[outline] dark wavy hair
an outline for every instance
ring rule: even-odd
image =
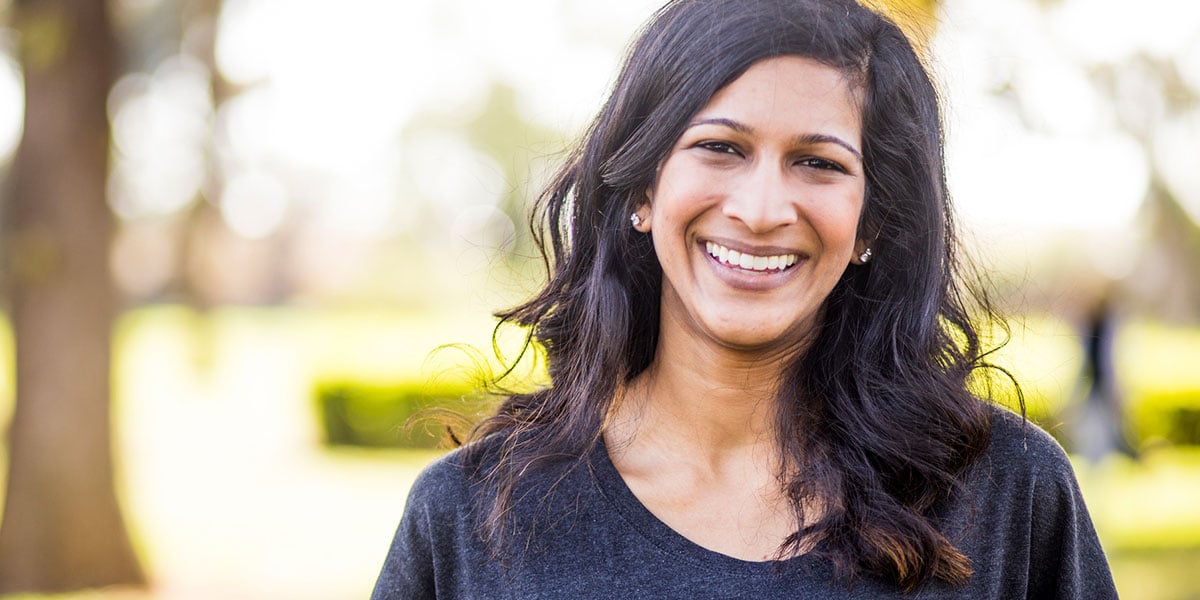
[[[848,268],[826,301],[816,339],[782,374],[774,423],[785,470],[780,477],[801,528],[784,541],[779,557],[810,549],[829,558],[844,579],[872,573],[910,591],[933,579],[964,583],[972,573],[970,562],[936,527],[938,504],[956,490],[966,468],[987,447],[991,413],[970,391],[974,371],[988,365],[975,319],[994,317],[984,298],[963,286],[943,165],[943,144],[937,93],[908,39],[891,20],[850,0],[673,0],[657,12],[640,33],[604,107],[534,208],[532,224],[548,268],[548,282],[531,300],[496,316],[530,329],[530,341],[544,350],[551,382],[545,389],[511,395],[471,433],[471,440],[492,439],[497,443],[467,445],[464,456],[478,458],[486,445],[489,467],[480,471],[486,491],[484,537],[501,549],[518,526],[511,518],[515,487],[530,471],[579,462],[601,439],[602,429],[621,386],[650,366],[657,347],[662,272],[649,238],[630,227],[628,219],[654,181],[656,170],[693,116],[719,91],[760,60],[786,55],[807,57],[842,71],[861,97],[866,190],[858,237],[873,240],[874,259],[867,265]],[[819,519],[805,518],[804,505],[824,507]]]

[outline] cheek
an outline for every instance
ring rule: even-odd
[[[704,173],[696,171],[684,172],[680,169],[670,170],[664,169],[658,184],[651,194],[650,211],[653,219],[652,232],[659,228],[682,227],[702,213],[714,202],[713,198],[717,197],[718,181],[711,177],[705,177]]]
[[[832,252],[851,251],[854,244],[857,240],[858,228],[862,207],[861,197],[848,194],[837,198],[830,198],[824,210],[814,211],[809,215],[809,220],[826,245],[826,250]]]

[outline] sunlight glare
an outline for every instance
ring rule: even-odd
[[[312,197],[309,214],[323,223],[326,230],[361,238],[383,238],[402,228],[411,213],[413,203],[404,201],[399,192],[398,167],[401,161],[399,149],[393,149],[359,165],[358,170],[349,171],[343,176],[329,179],[327,189]]]
[[[20,140],[23,129],[24,97],[23,79],[19,67],[9,52],[0,53],[0,163],[8,161],[12,156]],[[11,34],[6,30],[3,37],[7,38]]]
[[[410,145],[415,151],[408,154],[407,161],[415,189],[428,200],[434,212],[444,224],[453,223],[465,207],[476,205],[495,205],[503,196],[507,185],[501,168],[494,160],[474,149],[465,138],[451,134],[429,133],[414,139]]]
[[[195,200],[206,175],[206,152],[211,129],[212,112],[207,71],[193,59],[182,56],[175,56],[163,62],[152,75],[130,74],[118,81],[109,94],[109,109],[114,150],[114,162],[109,182],[109,201],[115,212],[123,218],[168,214],[181,209]]]
[[[274,233],[283,222],[286,216],[289,202],[286,188],[276,177],[264,172],[247,172],[237,174],[229,179],[220,197],[220,212],[225,222],[232,231],[247,239],[262,239]]]
[[[1032,27],[1035,7],[1029,2],[977,3],[967,0],[948,0],[944,6],[948,27],[940,29],[934,46],[939,75],[947,91],[947,171],[956,203],[966,221],[989,228],[1017,225],[1028,230],[1114,230],[1130,228],[1149,183],[1149,166],[1139,144],[1117,129],[1111,111],[1086,78],[1084,66],[1073,62],[1045,28]]]
[[[424,23],[429,21],[430,2],[383,3],[359,0],[330,4],[316,0],[237,0],[229,2],[222,13],[217,45],[218,67],[232,82],[260,87],[270,100],[269,106],[256,105],[259,113],[251,118],[270,118],[276,124],[270,137],[270,153],[298,165],[338,171],[391,143],[414,112],[436,72],[433,61],[425,59],[433,41]]]
[[[1093,62],[1111,62],[1126,59],[1141,51],[1159,58],[1169,58],[1179,55],[1187,45],[1195,42],[1200,33],[1200,2],[1172,0],[1143,0],[1134,5],[1126,0],[1065,0],[1050,10],[1050,20],[1056,36],[1070,44],[1082,59]]]
[[[1177,63],[1180,75],[1186,85],[1193,90],[1200,90],[1200,31],[1198,31],[1191,43],[1186,49],[1181,52],[1177,58]]]
[[[1156,161],[1171,192],[1179,201],[1195,222],[1200,223],[1200,108],[1192,110],[1182,117],[1170,123],[1170,127],[1164,127],[1156,138],[1154,148]]]

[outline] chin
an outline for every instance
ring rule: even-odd
[[[722,346],[732,350],[747,352],[786,352],[794,350],[802,346],[803,336],[795,330],[778,328],[778,322],[764,323],[725,323],[709,328],[711,338]]]

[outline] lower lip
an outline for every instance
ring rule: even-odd
[[[768,291],[783,285],[793,277],[806,258],[801,256],[796,263],[785,269],[779,270],[751,271],[723,263],[717,258],[708,253],[702,244],[700,250],[716,276],[729,286],[740,290],[757,291]]]

